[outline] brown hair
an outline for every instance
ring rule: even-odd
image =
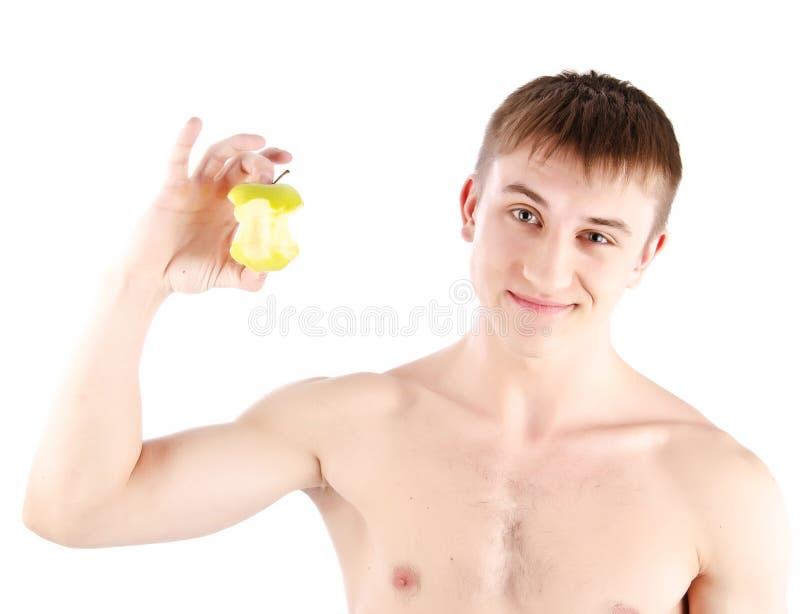
[[[582,74],[566,70],[555,76],[542,76],[523,85],[510,94],[493,113],[487,125],[475,168],[475,184],[479,201],[493,156],[511,153],[523,142],[531,146],[530,158],[540,153],[545,160],[558,151],[583,162],[585,179],[589,179],[593,171],[599,171],[609,177],[622,177],[626,183],[633,177],[648,193],[656,195],[659,201],[652,226],[645,246],[665,228],[682,173],[682,166],[678,144],[671,122],[658,104],[646,94],[629,83],[594,71]]]

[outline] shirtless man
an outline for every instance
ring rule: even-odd
[[[71,547],[89,548],[171,541],[211,534],[256,514],[291,491],[303,490],[320,510],[340,561],[351,614],[532,612],[554,614],[786,614],[790,530],[781,494],[768,469],[757,457],[691,407],[627,365],[611,347],[608,322],[623,289],[635,286],[666,240],[665,220],[682,172],[677,142],[662,109],[638,90],[606,75],[565,73],[535,80],[514,92],[492,116],[475,172],[467,177],[460,194],[461,236],[473,244],[470,270],[483,315],[461,340],[432,354],[381,373],[364,372],[294,381],[267,394],[232,421],[142,441],[138,366],[145,334],[159,306],[172,292],[199,293],[211,287],[262,288],[263,282],[226,255],[236,225],[226,193],[239,182],[273,180],[274,165],[290,161],[290,153],[265,145],[260,136],[239,134],[211,146],[191,177],[187,163],[201,123],[193,117],[181,131],[161,193],[143,217],[123,257],[110,269],[95,319],[63,385],[31,470],[23,513],[24,524],[43,538]],[[614,160],[650,170],[625,183]],[[549,153],[531,146],[562,133],[564,146]],[[522,297],[570,305],[562,310],[546,310],[524,302]]]

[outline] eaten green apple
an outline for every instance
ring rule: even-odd
[[[229,251],[231,258],[250,269],[258,272],[282,270],[299,252],[299,248],[289,235],[288,222],[288,215],[303,205],[302,199],[296,189],[290,185],[275,183],[270,184],[248,183],[236,185],[229,192],[227,197],[234,205],[234,215],[239,224]]]

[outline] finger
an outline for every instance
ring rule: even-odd
[[[274,147],[269,147],[259,152],[259,154],[268,158],[275,163],[282,164],[290,162],[293,157],[289,151]]]
[[[264,138],[259,135],[241,133],[215,143],[209,148],[197,168],[194,177],[202,181],[213,181],[214,177],[218,174],[219,170],[223,168],[228,158],[237,153],[243,151],[251,150],[264,144]]]
[[[274,163],[267,158],[251,151],[233,157],[213,180],[220,182],[220,190],[227,192],[230,188],[239,183],[252,182],[271,183],[274,175]]]
[[[274,179],[275,165],[288,163],[292,157],[290,152],[272,147],[257,153],[251,152],[240,153],[232,157],[223,169],[219,171],[214,180],[220,182],[219,190],[226,193],[236,184],[249,182],[272,183]]]
[[[191,117],[182,128],[179,134],[168,163],[167,174],[165,182],[167,186],[186,181],[188,174],[188,162],[192,148],[202,127],[202,120],[197,117]]]
[[[213,287],[222,288],[235,288],[253,292],[262,288],[268,272],[260,273],[252,270],[234,260],[230,259],[225,265],[213,284]]]
[[[254,292],[260,290],[264,285],[268,272],[260,272],[254,271],[244,266],[240,278],[241,282],[238,288],[248,291]]]
[[[275,147],[269,147],[257,153],[262,159],[266,159],[268,163],[263,165],[262,172],[259,179],[264,183],[272,183],[274,178],[275,164],[286,164],[292,160],[292,154],[286,150]]]

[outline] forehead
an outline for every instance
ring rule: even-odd
[[[572,157],[560,152],[550,157],[546,162],[539,156],[530,157],[530,148],[521,147],[510,153],[496,156],[491,165],[487,181],[489,189],[496,194],[501,194],[506,186],[513,183],[524,184],[546,200],[554,209],[592,214],[614,213],[621,215],[627,213],[626,221],[635,226],[640,218],[646,224],[657,202],[655,196],[647,192],[637,180],[625,181],[622,175],[613,176],[595,171],[587,178],[581,163]]]

